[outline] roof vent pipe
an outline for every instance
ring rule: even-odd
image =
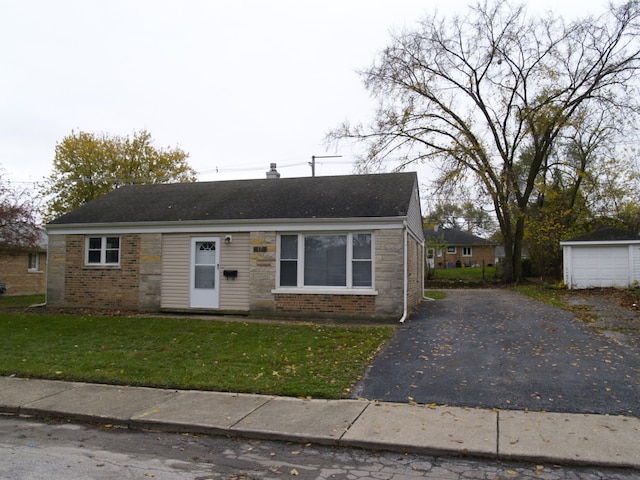
[[[275,179],[280,178],[280,174],[276,169],[276,163],[271,163],[270,166],[270,171],[266,172],[266,178],[269,179]]]

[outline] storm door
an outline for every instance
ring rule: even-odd
[[[219,308],[219,237],[194,237],[191,243],[191,273],[190,296],[190,306],[193,308]]]

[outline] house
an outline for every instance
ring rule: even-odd
[[[488,266],[493,264],[495,260],[495,251],[497,243],[457,229],[439,228],[425,228],[424,233],[427,244],[427,260],[430,268],[451,268],[465,266],[469,267],[477,265],[482,266]]]
[[[640,281],[640,236],[636,232],[615,228],[605,228],[591,233],[560,242],[563,253],[563,279],[567,287],[571,289],[579,289],[599,287],[628,287],[634,283]]]
[[[44,294],[46,289],[47,240],[43,232],[37,244],[34,248],[19,247],[7,247],[5,246],[0,248],[0,294],[13,296],[24,295]]]
[[[403,320],[422,300],[423,264],[423,237],[417,177],[415,173],[382,174],[283,179],[269,174],[268,179],[124,186],[52,221],[46,226],[49,237],[49,260],[47,303],[52,306],[183,312],[203,312],[309,317],[359,317]]]

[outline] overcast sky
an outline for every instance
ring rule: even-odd
[[[389,41],[389,32],[409,27],[434,8],[447,15],[464,10],[467,0],[212,0],[208,1],[126,0],[0,0],[0,165],[6,179],[16,182],[36,182],[51,172],[55,145],[74,130],[125,136],[143,128],[150,132],[157,147],[179,147],[190,154],[189,162],[203,181],[264,177],[270,163],[276,163],[283,177],[311,176],[311,155],[343,155],[337,159],[317,159],[316,175],[351,174],[356,153],[347,147],[327,151],[323,141],[327,132],[345,120],[364,121],[371,118],[376,103],[368,96],[356,71],[368,67]],[[530,0],[530,11],[554,9],[567,18],[575,13],[600,13],[606,2],[594,0]]]

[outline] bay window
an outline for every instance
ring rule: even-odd
[[[280,235],[279,250],[279,268],[278,287],[327,287],[350,288],[373,288],[373,276],[372,233],[313,234],[286,234]]]

